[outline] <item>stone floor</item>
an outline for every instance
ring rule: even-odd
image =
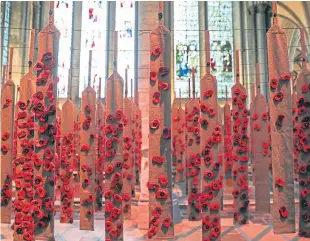
[[[250,221],[248,225],[236,227],[232,225],[232,210],[226,210],[229,208],[225,208],[222,214],[221,224],[222,228],[222,241],[298,241],[306,240],[306,239],[298,237],[297,233],[277,235],[273,234],[272,222],[270,214],[257,214],[252,210],[249,215]],[[55,241],[104,241],[104,215],[101,213],[97,213],[95,223],[95,231],[85,231],[79,230],[79,221],[75,221],[74,224],[60,224],[59,219],[59,214],[56,215],[55,228]],[[193,241],[197,241],[201,240],[201,222],[190,222],[185,219],[183,219],[181,223],[175,225],[175,238],[171,240],[186,241],[190,240]],[[146,234],[147,230],[139,230],[137,227],[135,215],[138,211],[138,207],[133,207],[133,220],[129,220],[125,221],[124,240],[127,241],[141,241],[148,240]],[[12,240],[12,233],[9,224],[1,224],[1,240],[10,241]],[[79,220],[78,212],[77,214],[76,212],[74,220]],[[296,224],[296,230],[298,230],[298,224]],[[296,222],[298,219],[296,213]]]

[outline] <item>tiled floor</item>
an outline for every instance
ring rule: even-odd
[[[250,217],[250,223],[244,226],[236,227],[232,225],[231,212],[229,211],[224,211],[221,219],[222,231],[222,241],[297,241],[308,240],[303,238],[298,237],[297,233],[290,234],[276,235],[273,234],[271,219],[269,214],[255,214],[252,210]],[[104,241],[104,226],[103,213],[98,214],[96,214],[95,231],[89,231],[79,230],[79,221],[75,221],[74,224],[60,224],[58,214],[56,215],[55,230],[55,241]],[[175,225],[175,238],[171,240],[186,241],[201,241],[201,222],[190,222],[185,219],[183,219],[181,223]],[[125,221],[125,228],[124,241],[141,241],[148,240],[146,234],[146,230],[139,230],[135,222],[135,218],[132,220]],[[9,224],[1,224],[1,240],[10,241],[12,240],[12,233]],[[138,211],[137,207],[133,207],[133,215]],[[77,214],[75,220],[79,219]]]

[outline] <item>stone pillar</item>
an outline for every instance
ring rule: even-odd
[[[114,41],[114,34],[116,23],[116,1],[108,1],[107,4],[107,13],[106,42],[106,68],[106,79],[110,76],[112,75],[114,68],[114,57],[112,49],[113,51]]]
[[[244,20],[244,24],[245,32],[244,30],[245,39],[245,43],[244,60],[246,64],[244,67],[245,69],[245,74],[244,79],[245,77],[250,87],[250,83],[254,83],[255,81],[255,66],[257,62],[256,59],[256,54],[255,49],[256,45],[255,32],[255,12],[256,14],[255,6],[253,2],[243,2],[246,4],[243,11],[245,22]],[[251,94],[252,95],[251,91],[248,91],[250,101],[252,98]]]
[[[255,17],[256,21],[256,26],[257,54],[257,62],[259,63],[260,67],[260,72],[261,88],[262,94],[266,96],[267,100],[269,98],[268,83],[268,70],[267,53],[266,26],[267,28],[266,20],[266,16],[267,10],[270,6],[265,2],[261,2],[256,4],[256,13]]]
[[[207,30],[208,28],[207,21],[208,17],[207,6],[207,2],[203,1],[199,1],[198,3],[199,9],[199,31],[200,29],[199,36],[199,47],[200,53],[199,51],[200,61],[200,78],[204,78],[203,77],[206,73],[206,65],[205,38],[205,34],[204,30]]]
[[[41,2],[40,15],[40,23],[39,27],[40,25],[39,31],[43,29],[47,24],[48,26],[49,14],[50,6],[50,2],[48,1],[43,1]]]
[[[137,218],[138,226],[139,229],[149,229],[148,191],[146,184],[148,182],[149,166],[148,156],[149,142],[148,138],[149,132],[149,80],[150,44],[149,37],[150,31],[156,27],[158,22],[157,18],[158,6],[158,2],[147,2],[139,1],[137,7],[138,15],[137,22],[138,36],[137,38],[138,42],[136,51],[138,55],[137,62],[137,83],[138,105],[141,110],[142,118],[142,154],[143,154],[141,166],[141,180],[140,184],[141,188],[141,194],[138,205],[139,214]]]
[[[73,4],[73,13],[74,11],[72,22],[72,40],[71,61],[71,89],[70,87],[71,93],[71,97],[74,103],[76,103],[79,99],[79,87],[80,75],[79,77],[80,69],[80,59],[81,37],[82,15],[82,2],[80,1],[74,1]],[[74,31],[77,30],[79,31]]]

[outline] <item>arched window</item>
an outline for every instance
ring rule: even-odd
[[[210,45],[211,69],[212,69],[211,73],[217,78],[218,88],[218,98],[225,98],[225,86],[229,87],[228,88],[228,96],[230,96],[231,87],[232,87],[234,83],[233,66],[233,41],[232,18],[232,2],[216,1],[208,1],[208,30],[210,30]]]
[[[135,69],[134,60],[134,36],[135,14],[134,1],[130,1],[121,1],[116,3],[116,29],[118,32],[118,73],[122,76],[125,82],[125,69],[129,67],[128,74],[128,97],[135,96],[133,92],[131,96],[131,82],[130,80],[134,78],[134,67]]]
[[[175,60],[175,89],[177,94],[179,89],[181,89],[181,98],[188,98],[188,78],[191,78],[191,74],[192,68],[196,69],[195,81],[196,87],[196,92],[199,93],[200,80],[199,53],[199,20],[198,1],[175,1],[174,4],[174,38]]]
[[[93,50],[92,55],[91,84],[97,92],[99,83],[99,77],[101,77],[103,82],[101,90],[101,96],[105,96],[105,87],[104,82],[106,78],[105,74],[106,54],[106,32],[107,6],[107,2],[103,1],[83,1],[82,16],[82,25],[80,59],[80,70],[79,93],[80,97],[82,92],[87,86],[88,82],[88,70],[89,54],[89,50]]]
[[[56,27],[60,32],[59,48],[58,61],[58,72],[59,80],[58,84],[59,96],[61,98],[66,98],[68,89],[68,71],[71,65],[71,57],[72,35],[72,17],[73,9],[72,2],[66,1],[55,1],[54,19]]]

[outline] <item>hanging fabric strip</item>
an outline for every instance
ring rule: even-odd
[[[106,159],[105,164],[105,190],[104,194],[105,200],[105,238],[117,241],[123,240],[123,215],[122,202],[126,197],[123,196],[123,166],[124,162],[123,147],[123,117],[124,119],[123,110],[123,95],[124,81],[117,71],[117,52],[118,32],[115,32],[114,39],[114,72],[108,79],[106,83],[106,117],[104,130],[105,136]]]
[[[57,78],[58,53],[60,33],[54,24],[54,1],[50,2],[49,24],[38,33],[38,60],[34,68],[36,71],[36,92],[32,100],[32,112],[36,114],[33,118],[35,122],[34,126],[35,134],[34,138],[35,142],[35,154],[30,158],[37,161],[34,171],[34,177],[42,180],[39,185],[34,186],[34,199],[38,200],[39,215],[35,215],[34,222],[40,224],[35,226],[35,239],[54,240],[54,214],[55,210],[54,205],[55,166],[56,151],[55,147],[56,123]],[[49,126],[47,131],[40,130],[43,125]]]
[[[1,223],[11,223],[12,203],[12,182],[13,174],[12,170],[13,150],[13,141],[14,137],[13,134],[14,118],[15,96],[15,85],[12,79],[13,48],[10,48],[9,67],[9,75],[8,79],[4,84],[2,88],[1,103],[1,130],[2,128],[1,137],[1,200]]]
[[[89,54],[88,79],[89,77],[88,85],[82,93],[82,97],[81,110],[79,117],[80,131],[80,230],[94,230],[94,213],[95,191],[95,175],[96,145],[95,139],[96,137],[96,94],[95,90],[91,86],[91,71],[92,51],[91,49]]]
[[[149,104],[149,156],[149,181],[148,185],[149,191],[149,216],[150,218],[148,236],[159,239],[165,239],[174,237],[173,220],[172,192],[171,147],[171,57],[171,35],[169,31],[163,24],[163,2],[159,2],[159,8],[158,15],[159,25],[150,32],[150,73]],[[157,77],[152,78],[153,74]]]
[[[285,31],[277,24],[276,2],[273,2],[273,21],[274,23],[267,33],[268,68],[269,70],[269,93],[270,99],[269,103],[270,111],[270,124],[271,132],[272,154],[272,170],[274,182],[274,201],[272,207],[272,214],[274,230],[274,234],[287,233],[291,233],[295,232],[295,211],[294,188],[293,159],[293,134],[292,111],[292,97],[291,93],[292,83],[292,79],[289,70],[288,45]],[[278,189],[277,181],[283,182],[283,188]]]
[[[299,220],[299,236],[304,237],[309,237],[309,230],[308,232],[310,226],[308,221],[309,217],[309,212],[310,190],[309,185],[306,181],[310,179],[310,174],[307,170],[309,165],[308,161],[310,156],[310,153],[307,148],[308,146],[307,136],[309,135],[309,124],[310,120],[309,113],[310,113],[309,108],[305,108],[310,99],[309,85],[310,83],[310,71],[307,67],[307,62],[306,58],[307,54],[307,50],[305,44],[305,29],[300,29],[301,35],[300,41],[302,48],[302,62],[303,60],[302,69],[297,77],[296,84],[297,99],[296,102],[296,116],[298,116],[297,122],[297,126],[295,126],[296,132],[299,135],[296,135],[296,146],[294,152],[298,151],[295,156],[298,162],[299,183],[300,187],[299,202],[300,209]]]
[[[266,213],[270,213],[270,190],[269,169],[269,165],[271,157],[271,144],[269,138],[269,122],[268,105],[265,96],[261,94],[260,83],[259,64],[256,64],[256,79],[257,93],[253,100],[251,104],[251,148],[252,154],[253,176],[255,180],[255,208],[257,212]]]
[[[200,137],[201,162],[202,192],[199,199],[202,207],[202,240],[209,239],[218,241],[221,240],[220,216],[222,195],[222,163],[220,162],[219,149],[222,137],[221,125],[219,125],[218,117],[217,88],[217,81],[215,77],[210,74],[210,49],[209,32],[205,31],[206,39],[206,52],[207,74],[200,80],[200,119],[199,124],[201,139]]]
[[[28,172],[33,175],[34,166],[35,162],[31,161],[31,159],[27,158],[32,156],[34,149],[33,147],[24,144],[29,144],[33,141],[34,131],[33,113],[31,111],[31,102],[36,89],[35,82],[36,84],[36,77],[33,73],[33,55],[34,45],[35,31],[34,28],[31,32],[29,59],[29,65],[30,67],[28,72],[20,81],[19,101],[16,103],[15,123],[17,127],[15,134],[20,136],[16,138],[16,158],[13,162],[14,168],[14,178],[16,189],[16,193],[15,197],[17,202],[19,193],[27,192],[24,200],[21,200],[22,205],[32,205],[33,196],[28,196],[29,193],[34,193],[33,185],[34,186],[38,184],[31,185],[35,181],[42,185],[39,175],[36,180],[33,177],[26,180],[24,174],[23,176],[25,166]],[[21,223],[21,219],[15,219],[14,226],[13,241],[22,241],[24,234],[20,233]],[[21,209],[15,209],[14,212],[15,218],[21,215],[22,211]],[[25,233],[29,233],[29,241],[34,240],[34,233],[32,232],[25,231]],[[27,190],[21,184],[25,182],[25,186],[28,186]],[[33,211],[37,210],[41,207],[34,207]],[[32,215],[34,213],[29,210],[28,215]],[[21,136],[19,135],[25,131],[26,135]],[[35,225],[33,220],[30,224]],[[20,118],[22,114],[25,117]]]
[[[240,51],[236,49],[235,60],[235,74],[236,82],[232,89],[232,102],[233,134],[232,138],[233,142],[232,156],[233,162],[232,176],[234,181],[234,188],[233,192],[234,204],[234,224],[239,225],[248,224],[248,209],[249,205],[248,186],[248,165],[249,155],[248,157],[249,149],[248,145],[249,141],[249,137],[247,135],[247,130],[249,122],[248,117],[248,110],[246,109],[247,103],[247,97],[246,90],[240,82],[239,61]]]

